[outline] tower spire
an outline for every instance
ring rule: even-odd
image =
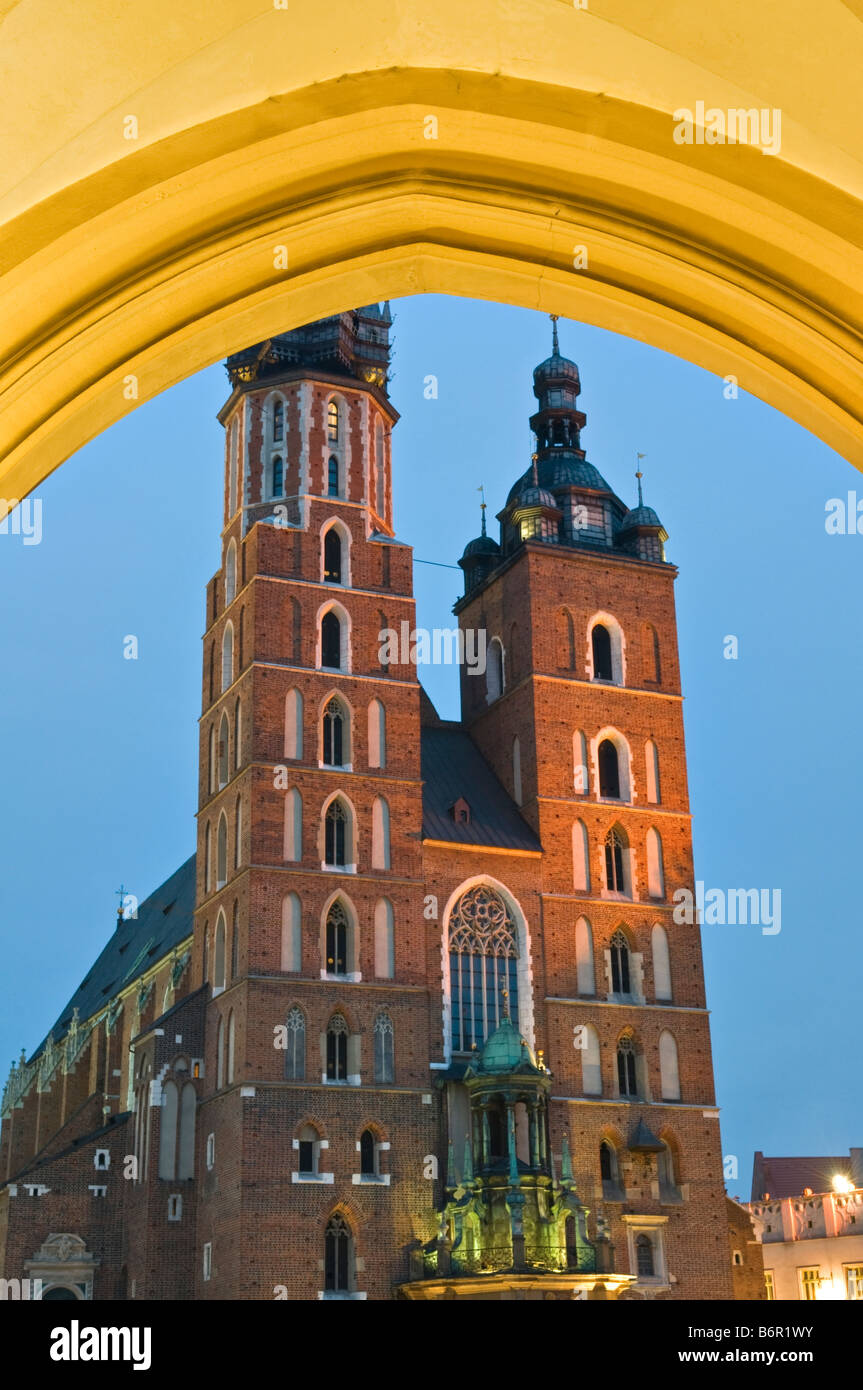
[[[481,494],[481,533],[482,537],[486,537],[487,533],[486,526],[486,506],[487,506],[484,495],[484,485],[482,485],[477,489]]]
[[[550,317],[553,328],[553,351],[552,355],[559,355],[559,347],[557,323],[559,315],[555,314],[551,314]]]
[[[639,507],[643,507],[642,480],[643,474],[640,468],[641,461],[646,455],[642,453],[637,453],[637,458],[639,465],[635,475],[638,483],[638,503]]]

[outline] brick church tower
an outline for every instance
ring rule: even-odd
[[[207,587],[196,853],[117,929],[41,1046],[14,1066],[3,1095],[0,1149],[0,1275],[43,1277],[47,1297],[141,1299],[731,1298],[721,1155],[698,927],[673,922],[674,893],[694,883],[672,584],[662,524],[642,499],[629,511],[584,454],[578,367],[560,353],[555,322],[552,355],[534,371],[536,453],[499,512],[500,542],[483,530],[461,555],[466,591],[437,647],[474,656],[461,665],[462,721],[441,721],[417,680],[411,550],[394,533],[390,440],[398,416],[388,398],[390,308],[372,305],[291,331],[229,358],[221,568]]]

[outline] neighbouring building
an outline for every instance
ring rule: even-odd
[[[755,1153],[751,1201],[748,1206],[762,1251],[766,1292],[768,1299],[811,1301],[863,1300],[863,1148],[852,1148],[846,1157],[766,1157],[760,1152]]]
[[[440,720],[418,682],[411,549],[397,538],[391,478],[390,309],[373,304],[284,334],[228,359],[222,563],[206,589],[197,852],[117,930],[43,1043],[14,1067],[4,1092],[0,1174],[0,1250],[6,1277],[42,1277],[49,1299],[731,1298],[733,1285],[698,924],[673,923],[673,893],[694,887],[672,565],[665,558],[663,525],[641,498],[630,510],[585,456],[578,368],[558,348],[533,372],[535,453],[499,510],[499,541],[482,529],[458,560],[466,580],[454,630],[428,637],[461,661],[461,722]]]

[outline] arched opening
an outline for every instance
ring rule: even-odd
[[[631,897],[629,865],[629,848],[625,833],[619,826],[614,826],[607,833],[604,844],[604,861],[606,885],[607,892],[626,897]]]
[[[352,970],[351,931],[351,921],[343,903],[338,898],[332,904],[327,915],[325,931],[325,968],[328,975],[345,976]]]
[[[351,1291],[353,1280],[353,1238],[347,1222],[340,1213],[336,1213],[330,1219],[325,1230],[324,1271],[325,1292],[346,1294]]]
[[[601,623],[596,623],[592,630],[593,680],[612,682],[613,677],[611,636],[607,628]]]
[[[339,584],[343,584],[343,547],[342,538],[337,528],[334,524],[325,532],[323,546],[323,576],[324,582]]]
[[[362,1134],[359,1142],[360,1156],[360,1172],[363,1177],[376,1177],[378,1173],[376,1140],[373,1131],[366,1129]]]
[[[292,1006],[287,1015],[286,1022],[285,1079],[299,1081],[305,1080],[306,1021],[303,1011],[297,1006]]]
[[[222,660],[221,689],[223,693],[233,682],[233,625],[228,621],[223,633],[222,644]]]
[[[218,784],[220,790],[227,784],[230,775],[229,760],[229,726],[227,714],[223,712],[219,726],[218,753]]]
[[[346,868],[350,866],[349,855],[352,849],[352,822],[349,810],[345,803],[340,797],[336,797],[328,804],[324,818],[324,864],[331,868]]]
[[[348,1082],[348,1028],[342,1013],[336,1013],[330,1018],[326,1035],[326,1079],[330,1082]]]
[[[451,1046],[454,1054],[470,1053],[474,1044],[479,1050],[507,1011],[518,1028],[519,999],[517,930],[513,916],[503,897],[488,885],[479,884],[465,892],[454,906],[450,915],[448,933],[451,1004]]]
[[[305,1176],[317,1176],[319,1169],[320,1136],[316,1128],[310,1124],[306,1124],[301,1127],[298,1137],[298,1172]]]
[[[598,754],[599,793],[602,798],[619,800],[621,796],[621,782],[617,747],[611,740],[606,738],[599,743]]]
[[[374,1078],[376,1082],[387,1084],[394,1082],[394,1032],[392,1020],[388,1012],[384,1010],[376,1015],[374,1027]]]
[[[229,544],[226,556],[225,569],[225,607],[231,604],[236,595],[236,565],[237,557],[235,541],[232,539]]]
[[[351,763],[350,746],[350,715],[345,705],[339,697],[332,697],[325,705],[322,722],[322,762],[327,766],[343,768]]]
[[[636,1098],[638,1094],[638,1085],[635,1042],[631,1035],[627,1034],[619,1039],[617,1046],[617,1075],[619,1096],[627,1098]]]

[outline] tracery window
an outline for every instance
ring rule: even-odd
[[[286,1020],[286,1029],[285,1074],[287,1080],[305,1080],[305,1017],[300,1007],[294,1006],[289,1010]]]
[[[374,1026],[374,1078],[376,1082],[390,1083],[394,1082],[394,1033],[392,1020],[389,1014],[384,1011],[377,1015]]]
[[[500,895],[487,885],[477,885],[463,894],[454,908],[449,923],[449,952],[452,1019],[452,1050],[457,1053],[469,1052],[474,1042],[479,1049],[508,1012],[518,1028],[518,946],[516,925],[508,907]]]
[[[327,1031],[326,1040],[327,1068],[327,1081],[347,1082],[347,1053],[348,1031],[346,1022],[342,1014],[336,1013],[330,1020]]]
[[[346,839],[347,815],[344,805],[340,800],[336,798],[327,809],[325,821],[325,864],[334,867],[342,867],[346,865]]]
[[[352,1241],[351,1231],[345,1219],[340,1213],[336,1213],[329,1220],[325,1234],[325,1291],[333,1293],[347,1293],[350,1289]]]
[[[612,991],[617,994],[630,994],[630,956],[628,944],[622,932],[618,931],[612,936],[610,944],[612,987]]]
[[[620,833],[615,827],[608,831],[605,841],[605,847],[606,884],[609,891],[627,894],[627,887],[624,862],[624,842]]]
[[[343,754],[344,748],[344,726],[345,720],[343,707],[338,699],[334,697],[326,705],[323,718],[323,762],[328,766],[342,766],[345,761]]]
[[[332,904],[327,917],[326,930],[326,970],[328,974],[344,975],[348,973],[348,944],[350,924],[345,908],[339,900]]]
[[[619,1040],[617,1050],[617,1060],[619,1092],[621,1096],[637,1097],[636,1058],[635,1042],[631,1036],[625,1035]]]

